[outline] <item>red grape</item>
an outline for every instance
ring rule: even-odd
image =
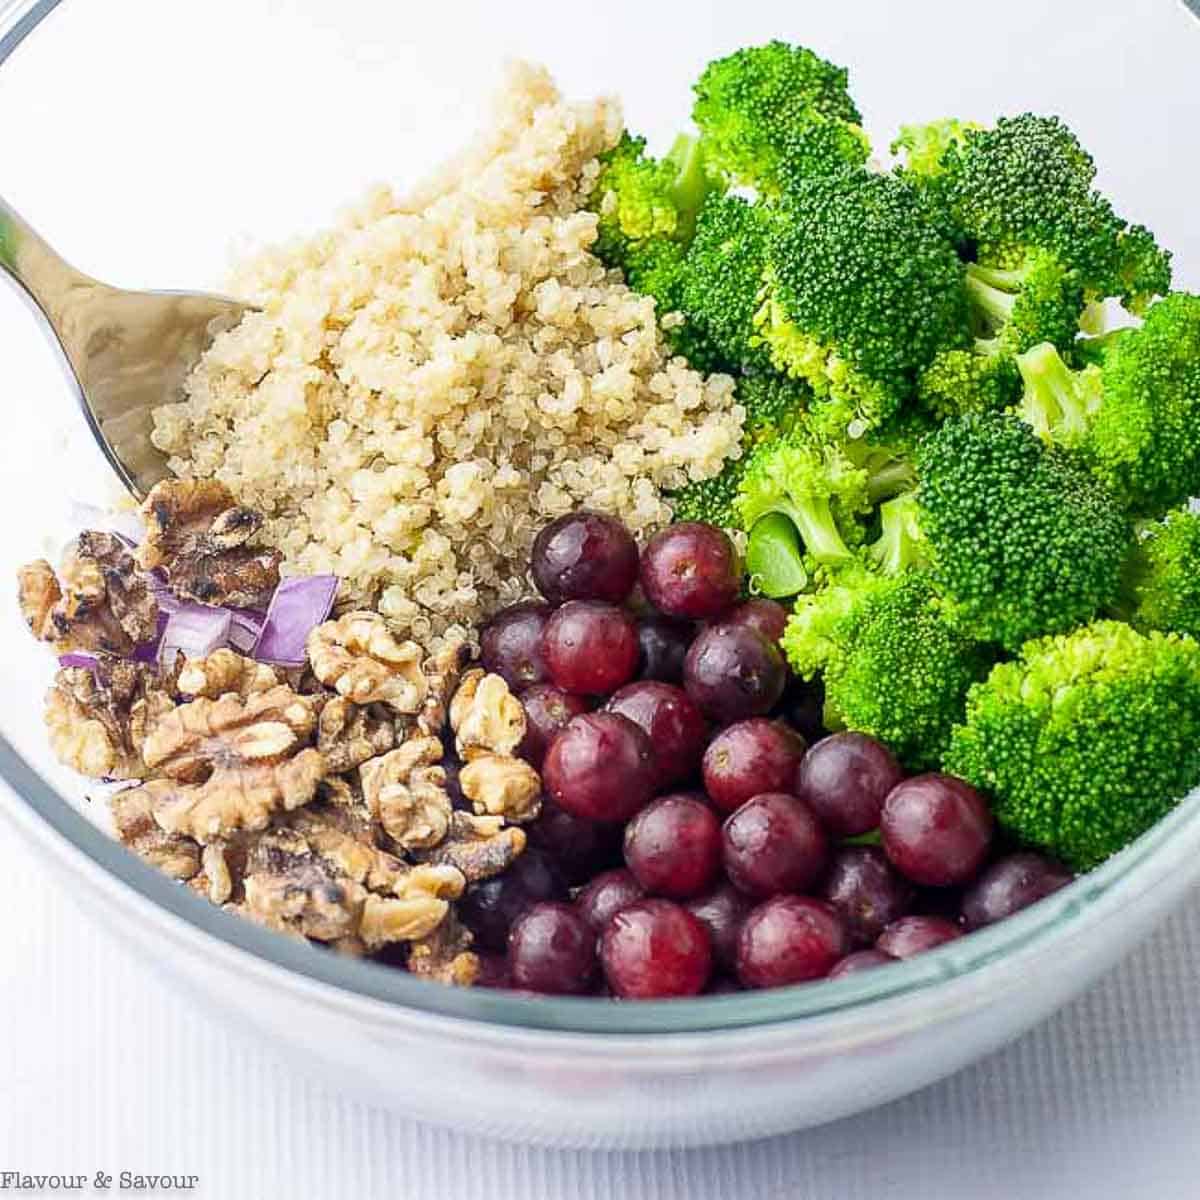
[[[551,684],[537,684],[519,693],[526,719],[526,732],[517,753],[536,767],[540,767],[550,743],[572,717],[589,710],[587,701]]]
[[[514,925],[509,935],[508,958],[513,985],[520,989],[551,994],[585,994],[593,988],[596,972],[596,941],[594,932],[577,910],[566,902],[541,902],[528,909]]]
[[[647,998],[695,995],[704,989],[712,970],[712,953],[708,931],[702,922],[680,905],[664,899],[645,899],[622,909],[612,917],[601,938],[601,958],[606,979],[614,994],[623,998]]]
[[[615,868],[598,874],[583,887],[574,898],[574,903],[591,927],[599,934],[616,912],[644,898],[646,892],[627,868]]]
[[[781,604],[774,600],[763,598],[757,598],[744,602],[733,609],[723,618],[727,623],[744,625],[754,629],[772,642],[778,642],[782,636],[788,620],[788,610]]]
[[[889,750],[876,740],[858,732],[841,732],[826,737],[811,748],[800,765],[795,784],[797,793],[811,804],[824,824],[835,836],[850,837],[865,833],[878,827],[884,802],[889,792],[904,780],[903,770]]]
[[[1067,885],[1073,878],[1071,871],[1060,863],[1041,854],[1026,851],[1012,854],[995,862],[972,884],[963,897],[962,913],[967,929],[974,930],[1004,919],[1029,906]]]
[[[875,948],[895,959],[907,959],[962,936],[962,930],[953,923],[941,917],[912,915],[899,918],[888,926],[876,941]]]
[[[799,983],[824,977],[849,950],[849,940],[840,917],[829,905],[821,901],[793,895],[783,895],[764,901],[747,916],[740,931],[737,950],[737,974],[741,982],[748,987],[763,988]]]
[[[711,885],[720,868],[722,844],[721,827],[711,808],[702,801],[688,794],[674,794],[656,798],[630,821],[625,832],[625,858],[629,869],[647,892],[673,898],[695,896]]]
[[[548,679],[548,671],[543,653],[543,633],[551,612],[549,605],[526,602],[513,605],[498,612],[483,628],[480,634],[480,660],[485,669],[504,678],[512,690],[518,690]]]
[[[704,923],[709,931],[715,964],[723,970],[735,971],[737,941],[743,921],[754,906],[751,899],[727,882],[722,882],[709,893],[688,901],[685,907]]]
[[[727,819],[723,832],[723,854],[726,873],[733,884],[751,896],[765,897],[785,892],[802,891],[814,884],[825,870],[829,854],[827,838],[812,809],[801,799],[782,793],[768,793],[753,798]]]
[[[787,724],[762,718],[752,718],[726,727],[711,741],[704,753],[702,767],[705,790],[714,803],[725,812],[732,812],[755,795],[767,792],[791,792],[805,748],[803,740]]]
[[[728,723],[768,713],[782,694],[787,670],[778,647],[755,630],[745,625],[732,625],[723,622],[706,627],[694,640],[685,659],[684,672],[684,688],[707,715],[718,722]]]
[[[880,823],[884,852],[901,873],[919,884],[939,887],[963,884],[973,879],[987,855],[993,828],[992,815],[980,794],[966,782],[947,775],[927,774],[904,781],[887,794]]]
[[[898,961],[891,956],[873,948],[853,952],[839,961],[829,973],[828,978],[833,980]]]
[[[727,534],[719,528],[699,523],[687,522],[670,526],[652,537],[642,553],[640,575],[643,590],[650,603],[661,612],[670,616],[694,619],[709,619],[719,615],[735,603],[741,585],[741,572],[736,549]]]
[[[643,616],[638,622],[639,662],[638,677],[677,684],[682,681],[684,659],[696,631],[693,624],[657,615]]]
[[[909,911],[915,889],[891,865],[881,849],[873,846],[845,846],[835,852],[822,889],[823,896],[841,915],[853,940],[870,945],[879,937],[885,927]]]
[[[647,803],[653,793],[655,781],[652,746],[645,732],[628,718],[616,713],[594,712],[574,717],[552,743],[543,762],[543,783],[554,802],[575,816],[594,821],[626,821]]]
[[[559,604],[569,600],[599,600],[620,604],[629,596],[638,575],[638,551],[634,539],[617,518],[589,510],[579,510],[554,520],[540,531],[532,548],[531,569],[539,591],[552,603]]]
[[[657,787],[665,787],[691,778],[698,770],[708,734],[708,723],[694,702],[679,686],[648,680],[630,683],[619,689],[605,704],[605,710],[626,716],[640,726],[650,738],[654,751]]]
[[[571,600],[556,610],[547,622],[543,641],[546,664],[553,682],[568,692],[589,695],[603,695],[611,692],[633,677],[637,664],[638,646],[634,620],[628,612],[610,603],[595,601]]]

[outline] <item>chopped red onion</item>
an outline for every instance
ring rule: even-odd
[[[291,667],[303,666],[307,658],[306,645],[309,633],[326,619],[332,609],[340,580],[334,575],[293,576],[282,580],[272,597],[261,632],[253,650],[254,657],[264,662]]]
[[[72,652],[59,655],[59,665],[63,668],[81,668],[95,671],[98,667],[98,661],[94,656]]]
[[[247,655],[252,653],[262,631],[265,621],[265,614],[256,610],[233,608],[229,640],[232,647],[240,653]]]
[[[156,601],[160,610],[169,614],[178,610],[184,603],[170,588],[165,572],[160,569],[154,569],[147,573],[147,584]]]
[[[187,602],[170,614],[161,638],[158,653],[159,669],[169,671],[174,664],[175,655],[181,651],[187,658],[202,658],[228,643],[232,619],[231,610]]]

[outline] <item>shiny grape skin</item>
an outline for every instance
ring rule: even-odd
[[[649,999],[700,994],[704,989],[712,972],[712,950],[707,928],[697,917],[675,902],[663,899],[646,899],[624,908],[611,919],[601,938],[601,958],[606,979],[614,994],[623,998]]]
[[[963,935],[963,930],[947,919],[934,916],[913,916],[902,917],[888,926],[876,941],[874,948],[896,959],[907,959],[935,948],[951,940],[955,940]]]
[[[499,610],[480,631],[480,662],[486,671],[500,675],[514,692],[544,682],[550,677],[543,653],[544,630],[552,611],[549,605],[530,602],[524,602]]]
[[[547,901],[533,905],[514,924],[508,939],[508,960],[512,983],[515,988],[547,994],[586,994],[592,990],[597,972],[596,941],[594,932],[576,908],[563,901]]]
[[[619,520],[606,514],[581,509],[552,521],[538,533],[531,552],[531,570],[539,591],[554,605],[571,600],[597,600],[620,604],[628,598],[638,577],[639,557],[635,540]]]
[[[826,976],[850,950],[849,938],[839,915],[824,901],[793,895],[779,895],[763,902],[746,917],[739,935],[737,953],[737,972],[739,980],[747,987],[766,988],[811,981]]]
[[[571,694],[599,696],[607,695],[632,679],[637,667],[639,650],[635,620],[627,611],[612,604],[598,601],[571,600],[559,607],[547,621],[543,638],[543,653],[551,681]]]
[[[973,880],[988,854],[993,831],[993,818],[982,796],[967,782],[942,774],[926,774],[905,780],[888,794],[881,813],[880,826],[883,849],[895,867],[914,883],[936,887],[960,885]]]
[[[961,909],[965,926],[969,930],[979,929],[1009,917],[1064,887],[1074,879],[1073,873],[1062,864],[1040,853],[1021,851],[1000,859],[989,866],[964,894]]]
[[[759,717],[746,720],[728,726],[715,736],[704,751],[702,769],[705,791],[716,805],[728,814],[756,795],[767,792],[793,792],[797,772],[805,753],[805,743],[798,733],[782,722]]]
[[[830,735],[812,746],[797,770],[796,793],[809,802],[832,835],[843,837],[857,836],[878,828],[885,798],[904,780],[904,772],[892,753],[878,741],[864,734],[846,731]]]
[[[542,771],[543,785],[556,804],[576,816],[587,820],[605,822],[627,821],[649,801],[653,793],[656,779],[652,746],[645,732],[628,718],[616,713],[592,712],[574,717],[554,740],[546,754]]]
[[[914,896],[914,887],[894,869],[882,851],[876,846],[844,846],[835,851],[821,889],[822,897],[841,913],[853,941],[861,945],[872,945],[887,926],[909,912]]]
[[[723,858],[726,874],[733,884],[748,895],[761,898],[787,892],[803,892],[819,880],[827,867],[830,852],[827,836],[812,810],[804,801],[785,793],[768,793],[752,798],[726,820],[723,831]]]
[[[652,537],[642,552],[640,570],[642,589],[647,599],[659,612],[672,617],[691,619],[713,619],[735,605],[741,586],[741,569],[736,549],[728,535],[719,528],[694,522],[685,522],[669,526]]]
[[[720,871],[722,858],[722,832],[718,818],[707,804],[686,792],[656,798],[633,818],[626,827],[624,849],[627,866],[648,894],[683,900],[698,895],[712,885]]]
[[[751,627],[721,622],[708,627],[699,633],[689,649],[684,666],[684,688],[706,714],[717,723],[726,724],[768,713],[780,698],[786,682],[786,668],[779,648]]]

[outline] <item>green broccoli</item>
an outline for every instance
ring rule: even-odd
[[[994,340],[977,340],[974,348],[939,351],[917,379],[917,395],[920,406],[938,421],[968,412],[996,412],[1010,408],[1020,399],[1022,385],[1020,373],[1014,355]]]
[[[1094,187],[1095,164],[1068,127],[1059,118],[1026,114],[998,120],[992,129],[962,128],[952,138],[930,133],[929,144],[942,146],[939,158],[929,153],[900,172],[920,187],[942,227],[980,268],[972,288],[975,310],[994,323],[1009,306],[1036,325],[1053,329],[1068,325],[1072,305],[1076,328],[1086,300],[1115,296],[1134,312],[1170,286],[1170,256],[1143,226],[1131,226]],[[1031,287],[1040,293],[1029,311],[1020,312]],[[1047,332],[1033,340],[1062,341]]]
[[[1150,307],[1141,326],[1105,336],[1098,349],[1081,351],[1089,365],[1071,371],[1051,345],[1039,345],[1017,358],[1026,387],[1019,413],[1045,438],[1074,448],[1127,511],[1151,518],[1179,505],[1200,491],[1200,314],[1200,297],[1174,292]]]
[[[969,131],[982,129],[982,125],[953,118],[946,118],[923,124],[909,124],[901,126],[897,136],[890,145],[892,155],[903,154],[904,161],[899,173],[921,180],[939,174],[942,170],[946,150],[952,145],[960,145]]]
[[[828,711],[837,724],[882,739],[914,771],[935,767],[946,748],[954,724],[962,718],[968,687],[985,676],[995,656],[958,632],[947,621],[930,576],[920,570],[902,570],[897,574],[877,573],[855,566],[839,572],[824,590],[799,596],[781,643],[792,667],[806,679],[822,673]]]
[[[764,443],[750,455],[735,504],[741,527],[752,534],[756,523],[769,513],[779,513],[789,518],[798,530],[805,551],[816,563],[825,564],[847,561],[855,556],[851,546],[862,539],[861,519],[870,509],[867,470],[857,466],[838,448],[817,441],[804,428],[794,427],[786,436]]]
[[[688,249],[680,279],[679,306],[689,319],[695,321],[729,362],[761,371],[769,367],[769,356],[755,336],[754,317],[758,307],[766,255],[766,235],[772,216],[761,204],[752,204],[738,196],[713,193],[708,197],[698,217],[695,235]]]
[[[861,116],[847,90],[847,73],[804,48],[774,40],[766,45],[742,49],[709,64],[695,85],[694,121],[701,132],[701,146],[708,169],[727,184],[749,185],[765,195],[779,194],[809,176],[864,165],[870,149],[861,127]]]
[[[1132,539],[1132,527],[1102,484],[1066,450],[1042,443],[1028,426],[1016,417],[1000,414],[969,414],[946,421],[921,442],[917,455],[919,528],[927,544],[933,578],[947,601],[947,617],[965,634],[980,642],[997,642],[1013,651],[1030,637],[1065,631],[1097,615],[1117,598],[1121,565]]]
[[[1158,630],[1200,637],[1200,513],[1178,509],[1145,529],[1124,565],[1121,595],[1116,612],[1140,631]]]
[[[1023,648],[1019,660],[1000,664],[969,692],[965,721],[954,730],[942,767],[990,794],[999,824],[1011,834],[1060,857],[1078,870],[1091,869],[1144,832],[1200,781],[1200,646],[1191,637],[1159,633],[1141,634],[1121,622],[1103,620],[1066,634],[1033,641]]]
[[[777,369],[808,380],[816,395],[812,420],[835,438],[857,437],[894,419],[914,389],[918,375],[940,349],[963,345],[968,323],[962,267],[951,246],[928,224],[918,195],[895,176],[850,171],[806,182],[785,200],[768,233],[767,291],[754,321]]]

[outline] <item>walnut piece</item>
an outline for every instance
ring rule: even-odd
[[[427,693],[417,721],[420,731],[430,736],[440,736],[447,723],[449,701],[458,687],[462,673],[469,659],[470,649],[465,641],[453,640],[447,642],[422,665],[427,681]]]
[[[391,897],[375,894],[342,868],[346,853],[332,853],[329,843],[321,848],[319,834],[310,829],[307,834],[295,828],[273,829],[258,839],[248,857],[244,885],[246,912],[263,924],[325,942],[359,941],[369,951],[388,944],[426,937],[442,923],[450,910],[450,901],[460,896],[466,883],[461,873],[449,866],[424,866],[401,871],[393,882]]]
[[[40,559],[18,570],[19,601],[23,615],[35,637],[52,643],[57,653],[79,652],[127,657],[138,643],[153,639],[157,631],[158,607],[147,582],[124,543],[112,534],[85,530],[64,559],[58,578],[48,562]]]
[[[372,816],[380,822],[384,831],[401,847],[410,850],[435,846],[447,835],[453,806],[446,788],[446,772],[440,765],[443,749],[440,739],[415,732],[398,747],[388,753],[363,763],[360,770],[363,792]]]
[[[194,841],[181,835],[168,833],[162,830],[154,819],[149,800],[141,788],[133,787],[117,792],[109,799],[109,807],[118,840],[145,860],[175,879],[190,880],[201,870],[202,858],[201,847]]]
[[[464,795],[473,802],[476,812],[503,816],[510,821],[523,822],[535,819],[541,811],[541,781],[536,771],[525,760],[493,754],[483,753],[464,764],[459,774],[459,783]]]
[[[515,753],[526,733],[526,720],[523,707],[502,677],[475,669],[466,673],[451,702],[449,713],[451,726],[456,735],[456,746],[459,756],[468,762],[474,758],[486,754],[508,757]]]
[[[527,838],[523,830],[505,825],[502,816],[477,816],[456,810],[452,815],[448,834],[441,844],[431,849],[418,852],[415,857],[426,863],[448,864],[458,869],[469,883],[491,878],[505,871],[525,849]]]
[[[142,569],[163,568],[172,588],[178,595],[207,604],[265,608],[279,580],[279,566],[282,556],[278,550],[259,549],[249,544],[262,526],[261,513],[235,503],[229,489],[217,481],[167,479],[155,485],[140,508],[148,532],[136,553]]]
[[[423,938],[412,941],[407,961],[407,969],[415,975],[448,985],[472,986],[478,978],[481,966],[478,956],[469,949],[474,939],[452,912],[437,928]]]
[[[397,642],[381,616],[373,612],[355,611],[320,625],[310,633],[307,648],[312,670],[321,683],[333,688],[342,696],[358,704],[385,703],[397,713],[412,715],[421,712],[429,691],[429,683],[422,669],[422,649],[413,641]]]
[[[61,763],[91,778],[138,779],[147,775],[142,749],[148,728],[173,706],[148,667],[125,660],[101,660],[95,669],[66,667],[58,672],[45,700],[44,719],[52,751]]]
[[[392,749],[396,740],[395,722],[383,705],[359,706],[341,696],[333,696],[326,701],[321,709],[317,730],[317,747],[324,757],[329,775],[343,774]]]
[[[319,751],[305,747],[317,721],[312,699],[298,696],[284,684],[243,700],[235,694],[194,700],[164,714],[146,738],[142,752],[147,766],[162,776],[144,785],[157,821],[166,831],[185,834],[204,844],[242,829],[257,830],[265,828],[276,809],[292,810],[312,801],[326,768]]]
[[[203,659],[186,659],[176,674],[174,688],[179,695],[192,698],[204,697],[214,699],[228,693],[235,693],[244,700],[253,694],[267,691],[280,683],[279,676],[271,666],[243,656],[229,648],[220,648]]]

